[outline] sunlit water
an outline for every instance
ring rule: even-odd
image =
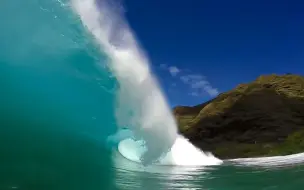
[[[171,116],[165,99],[158,87],[157,82],[150,71],[148,61],[125,20],[104,7],[102,2],[95,4],[90,0],[76,0],[70,1],[44,0],[14,1],[2,0],[0,4],[1,31],[0,36],[0,90],[0,189],[57,190],[130,189],[145,189],[149,190],[168,189],[212,189],[216,190],[273,189],[303,189],[304,183],[303,154],[284,157],[222,161],[207,153],[198,150],[176,133],[175,123]],[[114,35],[108,26],[109,17],[100,21],[100,10],[106,11],[106,15],[118,22],[115,29],[122,32]],[[144,166],[139,163],[143,160],[147,162],[156,161],[155,165]],[[111,37],[121,34],[128,34],[123,38],[109,38],[109,33]],[[138,102],[142,103],[145,107],[137,108]],[[162,106],[156,107],[152,102],[157,102]],[[149,143],[143,146],[143,139]],[[121,129],[128,126],[129,130]],[[151,150],[146,152],[147,146]],[[152,93],[153,97],[146,95]],[[110,46],[113,42],[116,46]],[[130,110],[134,113],[128,114]]]

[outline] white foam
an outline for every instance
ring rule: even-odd
[[[190,166],[199,166],[214,165],[218,165],[222,163],[222,161],[214,157],[212,154],[201,151],[192,145],[188,140],[181,136],[179,136],[176,140],[170,151],[162,157],[155,165],[167,165]],[[126,158],[132,161],[137,162],[141,162],[140,158],[143,153],[148,150],[143,146],[143,142],[134,140],[134,139],[129,138],[120,142],[118,148],[120,153]]]
[[[227,160],[229,161],[240,165],[253,166],[266,166],[264,167],[273,166],[285,166],[289,165],[300,164],[304,163],[304,153],[298,153],[300,154],[295,154],[283,156],[264,157],[250,158],[242,158]]]
[[[83,24],[94,37],[97,43],[101,46],[102,52],[106,53],[109,59],[109,65],[118,81],[120,85],[117,102],[117,113],[116,113],[118,124],[121,126],[130,128],[134,133],[136,138],[145,142],[145,147],[149,150],[144,152],[141,156],[142,161],[151,162],[159,158],[162,154],[171,148],[177,137],[177,129],[176,124],[166,100],[149,68],[149,64],[148,60],[136,41],[132,31],[120,11],[108,1],[104,0],[99,0],[98,3],[93,0],[71,0],[72,7],[79,16]],[[177,151],[185,152],[184,148],[195,151],[194,147],[189,142],[187,146],[178,140],[178,146],[174,148],[176,153]],[[181,162],[185,163],[185,160],[182,161],[173,154],[172,159],[178,163]],[[209,158],[206,154],[206,158],[213,159],[213,157]],[[130,148],[136,148],[131,146]],[[177,150],[179,146],[180,150]]]

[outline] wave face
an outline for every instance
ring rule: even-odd
[[[64,4],[56,0],[40,0],[18,1],[2,0],[0,4],[0,21],[1,25],[0,38],[0,150],[0,189],[30,189],[34,190],[69,189],[79,190],[88,189],[111,189],[111,181],[113,177],[111,152],[106,149],[104,142],[108,136],[116,131],[115,109],[113,105],[116,101],[114,95],[117,82],[104,64],[105,56],[88,36],[81,23],[72,11],[68,4]]]
[[[150,72],[148,60],[139,46],[130,28],[120,12],[116,11],[115,7],[105,0],[98,1],[90,0],[72,0],[72,5],[75,11],[79,16],[87,30],[93,35],[95,40],[100,46],[102,51],[106,53],[109,65],[119,83],[119,90],[117,93],[117,101],[116,116],[119,126],[131,129],[134,134],[133,138],[137,139],[136,143],[131,139],[126,140],[120,144],[119,149],[125,157],[139,161],[139,160],[145,164],[155,162],[164,154],[170,151],[170,159],[177,161],[182,154],[174,154],[179,151],[184,152],[186,148],[201,155],[200,151],[196,149],[187,141],[180,137],[178,137],[176,124],[166,100],[161,91],[154,76]],[[124,154],[126,149],[137,149],[132,152],[131,150],[128,155]],[[184,159],[182,162],[170,162],[170,164],[179,163],[187,164]],[[169,158],[168,157],[159,162],[166,162]],[[193,164],[195,158],[189,158]],[[140,141],[141,146],[137,146]],[[195,153],[190,155],[195,157]]]

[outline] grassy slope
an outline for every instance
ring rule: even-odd
[[[267,114],[273,118],[277,118],[278,122],[283,117],[286,121],[290,120],[292,124],[289,130],[285,130],[286,136],[283,141],[268,140],[262,141],[240,142],[238,137],[231,137],[231,140],[218,139],[216,146],[211,149],[215,154],[221,157],[247,157],[258,156],[283,155],[300,152],[304,151],[304,126],[295,126],[304,121],[304,77],[295,75],[269,75],[267,76],[261,76],[256,80],[248,84],[242,84],[230,91],[221,94],[217,97],[209,102],[193,107],[179,107],[175,108],[174,112],[177,118],[181,132],[191,139],[204,139],[204,129],[211,129],[221,135],[225,132],[224,128],[228,129],[232,127],[233,123],[231,125],[223,123],[229,123],[229,119],[232,115],[234,122],[241,112],[239,120],[243,119],[246,126],[246,118],[248,123],[248,127],[247,131],[259,133],[262,135],[267,132],[255,130],[249,124],[249,119],[253,120],[263,114]],[[287,123],[281,123],[280,129],[288,128]],[[267,126],[271,124],[264,121],[260,121],[259,125],[263,125]],[[217,119],[226,116],[231,116],[227,119]],[[272,127],[273,135],[276,128]],[[242,134],[237,132],[237,128],[235,134]],[[213,124],[207,125],[208,122]],[[299,102],[303,104],[299,105]],[[254,124],[251,120],[251,124]]]

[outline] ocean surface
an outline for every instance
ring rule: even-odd
[[[192,146],[186,139],[176,133],[176,125],[164,96],[158,86],[157,80],[150,71],[148,59],[120,11],[106,1],[80,0],[61,1],[57,0],[1,0],[0,5],[0,168],[0,190],[18,189],[23,190],[109,190],[115,189],[146,190],[173,189],[198,190],[302,190],[304,186],[304,154],[282,157],[251,159],[221,160]]]

